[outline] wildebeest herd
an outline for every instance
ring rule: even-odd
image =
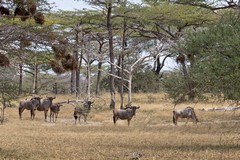
[[[47,121],[48,110],[49,111],[50,109],[50,122],[56,122],[58,115],[61,106],[64,106],[60,103],[53,103],[53,100],[57,97],[47,97],[43,99],[40,97],[33,97],[29,100],[25,99],[24,101],[20,101],[19,108],[19,116],[21,120],[22,118],[22,114],[25,109],[30,110],[30,114],[32,121],[35,117],[35,111],[43,111],[44,113],[44,120]],[[118,119],[129,121],[128,122],[128,127],[130,124],[130,122],[133,117],[136,113],[136,110],[140,108],[140,106],[128,106],[128,107],[121,109],[114,109],[113,112],[113,122],[115,126]],[[84,119],[84,122],[86,122],[88,114],[89,114],[92,106],[93,106],[94,100],[93,101],[89,100],[84,100],[82,105],[80,106],[75,107],[73,111],[73,116],[75,120],[76,125],[78,120],[80,124],[80,119],[83,115]],[[181,110],[174,110],[173,113],[173,122],[176,126],[177,124],[178,118],[186,118],[187,120],[186,124],[190,118],[194,123],[198,123],[198,119],[194,111],[194,108],[190,107],[187,107]]]
[[[19,106],[19,116],[21,120],[22,118],[22,114],[25,109],[28,110],[30,110],[30,114],[32,121],[35,117],[35,112],[38,111],[43,111],[44,113],[44,120],[47,121],[48,112],[50,109],[50,114],[49,119],[50,117],[50,122],[56,122],[58,115],[61,106],[64,106],[60,103],[53,103],[53,100],[57,97],[47,97],[43,99],[42,98],[37,96],[38,97],[33,97],[29,100],[25,99],[24,101],[20,101]],[[86,100],[83,103],[83,107],[75,107],[74,109],[74,113],[75,123],[76,125],[76,121],[78,118],[80,123],[80,117],[84,115],[84,119],[85,123],[86,121],[87,116],[90,111],[92,105],[94,101]]]

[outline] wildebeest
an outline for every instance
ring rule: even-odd
[[[52,118],[54,123],[55,122],[56,122],[58,115],[58,114],[60,110],[60,108],[62,105],[58,103],[54,103],[50,108],[50,123]],[[54,119],[55,116],[55,121]]]
[[[22,118],[22,114],[25,109],[30,110],[31,119],[34,119],[35,117],[35,113],[36,109],[40,106],[41,102],[40,103],[41,98],[39,97],[34,97],[29,100],[25,100],[20,102],[19,107],[19,116],[21,120]]]
[[[48,97],[44,99],[43,100],[40,105],[37,109],[39,111],[44,111],[45,122],[46,120],[47,122],[47,117],[48,111],[52,105],[53,100],[57,97]]]
[[[95,101],[85,100],[83,103],[83,107],[75,107],[74,110],[74,115],[73,115],[75,119],[75,125],[78,118],[79,122],[80,124],[80,119],[82,115],[84,118],[84,122],[86,122],[87,117],[89,113],[94,102]]]
[[[113,110],[113,119],[114,125],[116,125],[116,121],[119,119],[123,120],[127,120],[128,122],[128,127],[130,124],[130,122],[132,118],[135,114],[137,109],[141,108],[139,107],[141,106],[135,107],[137,106],[131,106],[129,107],[128,107],[124,109]]]
[[[190,118],[191,118],[194,123],[197,123],[198,121],[198,119],[195,113],[194,108],[190,107],[186,107],[186,108],[179,110],[174,110],[173,113],[173,122],[176,126],[177,124],[178,118],[186,118],[187,120],[186,124]]]

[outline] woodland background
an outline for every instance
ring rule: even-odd
[[[109,107],[115,109],[115,97],[118,92],[121,98],[120,108],[125,104],[132,104],[132,92],[156,93],[162,91],[166,93],[173,99],[174,103],[184,102],[186,100],[193,100],[197,98],[203,100],[207,98],[206,94],[221,99],[238,101],[240,95],[238,86],[239,64],[239,1],[230,0],[208,1],[190,1],[186,0],[168,1],[145,0],[140,4],[133,4],[127,0],[121,1],[84,1],[97,8],[92,10],[58,11],[51,11],[52,4],[44,0],[1,0],[0,60],[1,68],[1,101],[4,105],[12,99],[23,95],[36,94],[75,94],[79,99],[81,95],[89,98],[93,95],[100,95],[102,91],[110,93],[111,99]],[[170,58],[175,59],[178,68],[164,71],[165,60]],[[124,91],[128,93],[127,101],[123,99]]]

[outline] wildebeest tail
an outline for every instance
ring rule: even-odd
[[[197,122],[199,122],[198,118],[197,117],[193,108],[191,110],[197,124]]]
[[[19,107],[19,116],[21,116],[21,107]]]
[[[173,111],[173,123],[176,124],[175,111]]]
[[[116,122],[115,111],[115,110],[113,108],[113,120],[115,126]]]

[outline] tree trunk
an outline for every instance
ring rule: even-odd
[[[21,62],[19,65],[19,96],[22,92],[23,80],[23,66]]]
[[[124,58],[124,52],[127,46],[127,42],[126,37],[127,25],[126,20],[124,17],[123,26],[122,42],[122,52],[120,56],[119,54],[119,65],[117,65],[121,67],[121,69],[119,69],[119,71],[118,76],[121,77],[119,85],[120,101],[120,108],[123,108],[124,98],[123,93],[124,95],[124,88],[123,84],[124,86],[123,77],[124,79],[123,75],[124,77],[123,71],[124,73],[124,64],[123,66]],[[126,0],[124,0],[124,7],[126,7]]]
[[[38,93],[37,89],[37,85],[38,81],[37,82],[38,78],[38,66],[36,63],[34,67],[33,80],[33,91],[32,92],[33,94],[37,94]]]
[[[118,77],[122,77],[121,78],[119,81],[118,87],[118,91],[120,95],[120,108],[123,108],[124,97],[123,96],[123,49],[122,51],[122,55],[119,55],[118,64],[118,66],[121,66],[121,70],[119,67],[118,72]]]
[[[102,63],[103,62],[99,61],[98,66],[98,72],[97,79],[96,88],[95,95],[99,95],[100,85],[101,73]]]
[[[185,62],[185,60],[179,62],[181,63],[183,72],[187,86],[187,91],[188,99],[190,100],[194,100],[196,95],[196,94],[194,90],[194,83],[189,76]],[[183,56],[185,55],[180,55]]]
[[[155,74],[158,75],[159,75],[162,67],[161,66],[160,57],[158,54],[155,60],[154,65]]]
[[[112,1],[110,0],[108,4],[107,5],[107,28],[108,32],[109,46],[109,54],[111,65],[110,70],[110,74],[113,75],[114,75],[114,60],[113,45],[113,41],[112,24],[111,18],[112,8]],[[115,90],[114,83],[115,85],[114,78],[113,76],[110,76],[110,82],[109,80],[110,86],[110,94],[111,96],[110,109],[114,109],[115,107]]]
[[[98,68],[98,73],[97,77],[96,88],[95,95],[99,95],[100,85],[101,75],[102,71],[101,73],[102,63],[102,58],[99,59]],[[99,42],[99,48],[98,53],[99,55],[102,54],[102,48],[104,44],[104,42]]]
[[[87,68],[87,97],[89,98],[87,98],[89,102],[91,99],[91,81],[90,77],[91,79],[90,74],[91,74],[90,67],[90,60],[88,57]]]
[[[131,106],[132,104],[132,72],[131,70],[129,74],[128,85],[128,106]]]
[[[75,58],[77,62],[77,69],[75,71],[75,91],[76,97],[81,98],[79,97],[80,95],[80,70],[82,61],[83,47],[82,49],[83,45],[82,47],[83,42],[83,38],[82,37],[84,36],[81,36],[81,52],[79,57],[78,50],[76,49],[74,54],[75,56]],[[76,45],[79,45],[79,33],[77,30],[76,35]]]
[[[72,71],[71,72],[71,77],[70,84],[70,88],[71,94],[74,94],[76,91],[76,84],[75,86],[76,82],[76,77],[75,79],[76,73],[75,72],[77,71],[74,70]]]

